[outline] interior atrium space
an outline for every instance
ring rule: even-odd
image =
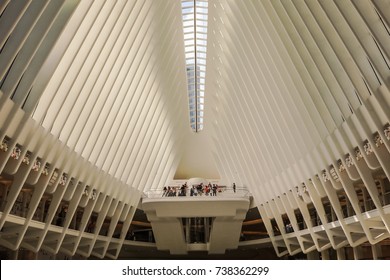
[[[145,259],[377,260],[390,258],[390,0],[39,0],[0,0],[0,259],[112,260]]]

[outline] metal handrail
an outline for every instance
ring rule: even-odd
[[[212,195],[212,191],[208,194],[201,192],[196,195],[191,196],[190,194],[190,190],[189,186],[185,192],[185,195],[179,194],[181,193],[180,186],[172,186],[170,187],[176,188],[176,195],[167,195],[166,191],[162,190],[163,189],[155,190],[150,190],[146,192],[143,193],[143,197],[146,198],[166,198],[168,199],[174,197],[189,197],[193,198],[202,197],[227,197],[225,198],[232,197],[249,197],[252,195],[251,194],[247,188],[243,187],[236,187],[236,189],[234,192],[233,188],[228,188],[225,186],[219,186],[217,190],[216,196]]]

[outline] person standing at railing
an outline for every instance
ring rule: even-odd
[[[162,194],[163,197],[167,195],[167,190],[168,190],[166,186],[164,186],[163,191],[163,196]]]
[[[205,188],[205,192],[206,196],[208,196],[210,192],[211,187],[209,186],[211,185],[206,185]]]
[[[237,184],[233,183],[233,190],[235,194],[236,192],[236,185]]]
[[[217,187],[218,189],[217,185],[214,185],[213,188],[213,196],[216,196],[217,194]]]
[[[193,189],[194,187],[194,196],[197,196],[198,194],[198,188],[194,186]]]

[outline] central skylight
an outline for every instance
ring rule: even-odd
[[[193,131],[197,132],[203,129],[204,107],[205,78],[206,68],[207,29],[208,7],[208,0],[182,0],[182,12],[185,50],[186,64],[186,68],[188,84],[189,109],[190,119],[190,124]]]

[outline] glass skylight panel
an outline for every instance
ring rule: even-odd
[[[205,75],[206,68],[207,32],[208,6],[207,0],[181,0],[184,38],[186,64],[187,78],[187,83],[189,106],[190,125],[193,131],[197,132],[203,129],[204,103]]]

